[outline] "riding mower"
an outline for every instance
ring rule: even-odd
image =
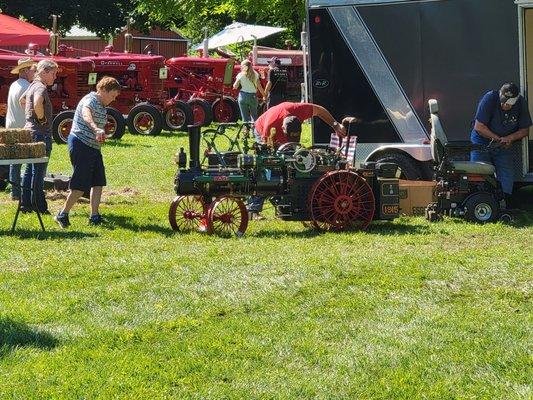
[[[428,205],[425,211],[426,219],[431,222],[440,220],[443,216],[460,217],[472,222],[485,223],[500,220],[506,222],[511,221],[511,217],[505,210],[504,194],[500,185],[495,176],[495,167],[489,163],[453,160],[455,158],[462,158],[472,150],[486,150],[487,146],[473,144],[469,141],[448,141],[440,120],[437,100],[432,99],[428,101],[431,119],[431,150],[435,168],[435,179],[437,183],[435,190],[436,201]]]

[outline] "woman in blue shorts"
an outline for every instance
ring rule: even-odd
[[[90,190],[90,200],[91,214],[88,223],[97,225],[102,223],[102,218],[99,212],[99,208],[103,186],[106,185],[105,169],[101,152],[101,146],[105,139],[105,133],[104,129],[107,121],[106,106],[113,102],[120,93],[121,86],[115,78],[109,77],[103,77],[96,86],[96,92],[92,92],[83,97],[77,106],[68,140],[68,146],[73,172],[69,187],[70,191],[65,204],[63,208],[54,218],[62,228],[66,228],[70,225],[69,218],[69,213],[71,209],[84,192]]]

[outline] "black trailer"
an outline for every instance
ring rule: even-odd
[[[519,83],[532,109],[533,101],[533,0],[308,0],[309,76],[310,101],[325,106],[337,119],[349,115],[360,117],[365,123],[358,131],[358,161],[386,159],[396,159],[410,178],[427,178],[427,165],[431,157],[427,143],[429,128],[428,99],[435,98],[439,101],[441,118],[449,139],[461,140],[468,139],[478,101],[487,90],[500,88],[504,82],[513,81]],[[533,134],[516,145],[516,182],[533,183]],[[313,122],[313,138],[315,143],[328,142],[331,129],[316,118]]]

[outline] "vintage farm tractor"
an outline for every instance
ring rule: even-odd
[[[70,130],[74,111],[80,99],[94,88],[91,75],[94,71],[94,62],[87,60],[83,60],[65,57],[57,55],[51,57],[37,56],[29,56],[37,62],[43,59],[50,59],[56,62],[59,66],[57,77],[53,85],[48,90],[53,107],[54,116],[52,133],[55,140],[59,143],[65,142]],[[7,103],[7,96],[10,84],[18,78],[16,75],[10,74],[10,70],[16,66],[19,59],[27,57],[29,55],[0,49],[0,115],[5,115],[5,106]]]
[[[199,152],[200,140],[200,126],[189,126],[189,149],[191,160],[187,169],[187,156],[182,147],[177,157],[178,170],[175,180],[176,197],[171,204],[169,212],[169,221],[173,229],[178,231],[205,230],[213,234],[242,236],[246,230],[249,218],[243,199],[251,195],[268,197],[275,208],[276,215],[283,220],[309,222],[315,229],[326,230],[365,229],[374,219],[391,220],[398,216],[399,206],[397,168],[392,164],[370,165],[362,169],[355,169],[350,166],[342,150],[326,147],[305,148],[296,143],[287,143],[274,150],[264,145],[256,145],[256,154],[220,154],[220,159],[226,157],[225,162],[211,161],[207,168],[201,169]]]
[[[194,57],[176,57],[167,60],[168,76],[165,85],[170,97],[177,101],[186,101],[191,106],[193,111],[194,123],[206,126],[213,121],[225,123],[238,121],[240,115],[239,109],[236,99],[239,92],[232,89],[232,85],[237,74],[240,70],[240,65],[235,63],[235,59],[229,58]],[[263,67],[254,67],[260,74],[263,86],[265,85]]]

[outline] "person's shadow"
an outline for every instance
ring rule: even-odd
[[[50,350],[57,346],[59,342],[55,337],[48,333],[37,330],[20,321],[18,321],[8,317],[0,317],[0,358],[4,357],[11,352],[18,348],[25,347],[30,347],[45,350]]]

